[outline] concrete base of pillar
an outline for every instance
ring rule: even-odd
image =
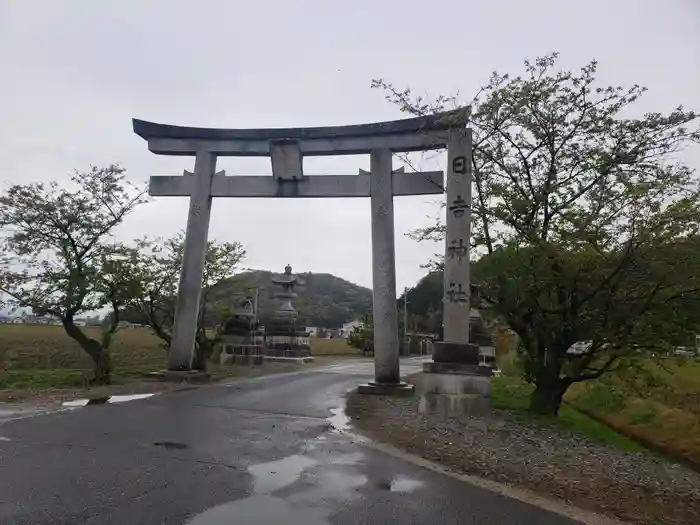
[[[415,389],[414,385],[411,385],[404,382],[394,383],[379,383],[372,381],[368,383],[358,386],[357,391],[360,394],[382,395],[389,396],[409,397],[413,396]]]
[[[491,377],[493,373],[493,367],[477,364],[473,364],[442,362],[431,361],[433,362],[423,362],[423,372],[429,374],[446,374],[469,375]]]
[[[478,345],[470,343],[457,343],[441,341],[434,344],[433,357],[433,362],[452,363],[478,364],[480,359],[480,350]]]
[[[268,355],[264,356],[264,362],[277,362],[300,363],[310,363],[314,362],[314,358],[310,356],[302,357],[295,357],[273,356],[269,356]]]
[[[476,395],[489,397],[491,390],[491,375],[481,375],[465,373],[460,374],[453,371],[448,373],[424,373],[416,376],[416,382],[418,391],[421,395],[428,394],[463,395]]]
[[[209,373],[197,370],[180,371],[162,370],[160,371],[147,374],[147,377],[168,382],[191,383],[204,383],[210,381],[211,377]]]
[[[494,370],[489,366],[483,366],[476,363],[450,362],[433,362],[423,363],[423,373],[415,377],[417,390],[421,397],[419,404],[419,411],[428,414],[440,414],[452,417],[469,416],[474,416],[488,412],[491,406],[491,378]]]
[[[452,417],[475,417],[488,414],[491,409],[490,397],[476,394],[462,394],[458,395],[444,394],[425,394],[420,397],[418,409],[419,413]]]

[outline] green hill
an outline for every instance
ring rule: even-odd
[[[296,275],[303,283],[294,287],[298,296],[292,303],[302,319],[306,319],[307,326],[317,326],[327,328],[340,328],[343,323],[359,318],[372,311],[372,294],[371,290],[329,274],[307,272]],[[271,283],[272,272],[260,270],[242,272],[228,281],[219,285],[213,293],[215,299],[224,299],[228,294],[244,292],[248,287],[258,287],[260,304],[259,313],[263,324],[270,317],[280,303],[272,295],[282,289]]]

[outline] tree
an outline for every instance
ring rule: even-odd
[[[143,239],[131,250],[135,262],[130,280],[137,283],[135,292],[132,299],[126,306],[130,314],[152,328],[156,335],[164,341],[166,348],[170,347],[184,246],[184,234],[179,234],[165,241]],[[225,321],[231,310],[231,303],[224,298],[217,298],[218,288],[226,284],[235,272],[237,266],[245,256],[245,250],[240,243],[208,241],[202,283],[202,289],[198,325],[196,336],[196,349],[193,367],[202,370],[206,369],[206,363],[219,339],[220,335],[216,327]]]
[[[123,246],[108,239],[115,227],[140,203],[144,202],[144,190],[126,183],[123,169],[116,165],[104,168],[94,167],[84,173],[77,173],[72,178],[73,188],[62,188],[55,182],[12,185],[0,198],[0,225],[5,251],[0,257],[0,289],[14,306],[31,308],[35,314],[56,316],[60,319],[67,334],[80,345],[94,363],[94,383],[105,384],[110,382],[111,364],[109,345],[118,325],[118,315],[103,329],[100,341],[91,337],[75,324],[74,319],[82,312],[91,312],[108,305],[116,314],[128,298],[130,283],[125,280],[126,269],[130,264],[130,256]]]
[[[433,270],[423,277],[414,287],[409,290],[407,308],[409,316],[409,329],[436,334],[442,334],[442,312],[443,290],[443,274],[441,270]],[[399,304],[403,304],[404,294],[398,300]]]
[[[349,335],[347,341],[349,345],[360,350],[364,353],[369,352],[374,352],[374,334],[373,321],[371,315],[366,315],[363,319],[361,325],[353,327],[353,331]]]
[[[554,70],[557,53],[525,63],[525,75],[513,78],[495,73],[471,102],[470,124],[474,134],[473,173],[473,247],[486,256],[476,280],[483,280],[483,296],[520,337],[526,377],[536,385],[530,404],[532,411],[556,415],[564,392],[574,382],[595,378],[608,371],[639,341],[647,340],[651,325],[661,330],[655,337],[662,342],[670,339],[683,314],[675,322],[668,311],[682,311],[685,298],[696,295],[700,289],[696,273],[683,281],[668,273],[698,263],[695,255],[679,248],[696,237],[700,223],[700,191],[692,170],[678,161],[678,154],[687,144],[700,141],[697,127],[689,129],[697,115],[678,107],[669,114],[649,113],[637,118],[631,116],[636,101],[647,91],[644,87],[598,86],[595,60],[576,72]],[[431,102],[377,79],[372,85],[386,90],[387,98],[409,114],[424,115],[460,105],[458,98],[442,96]],[[440,224],[413,233],[416,239],[443,239],[444,225]],[[576,357],[568,352],[572,343],[584,340],[592,342],[585,353]]]

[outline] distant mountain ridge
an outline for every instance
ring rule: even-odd
[[[344,323],[360,318],[372,311],[372,293],[370,289],[350,282],[331,274],[307,272],[296,274],[303,283],[294,287],[298,297],[292,302],[300,317],[305,319],[307,326],[315,326],[327,328],[341,328]],[[212,300],[225,300],[227,294],[240,293],[249,287],[259,287],[259,310],[260,318],[263,323],[270,318],[279,304],[279,300],[274,299],[274,293],[282,290],[271,282],[272,272],[264,270],[250,270],[238,274],[225,282],[219,284],[212,292]]]

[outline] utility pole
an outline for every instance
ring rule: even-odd
[[[254,310],[255,320],[258,321],[259,298],[259,287],[255,287],[255,293]]]

